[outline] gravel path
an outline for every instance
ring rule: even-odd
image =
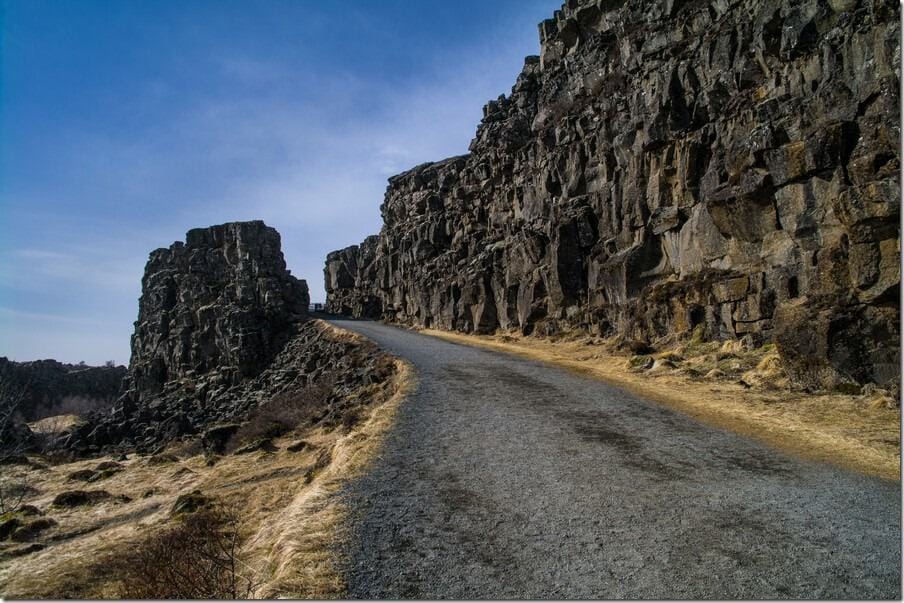
[[[900,598],[901,485],[791,458],[739,436],[710,427],[605,384],[531,361],[459,345],[373,322],[335,320],[337,325],[361,333],[415,366],[418,386],[403,406],[384,451],[371,472],[348,487],[352,535],[344,570],[351,598]]]

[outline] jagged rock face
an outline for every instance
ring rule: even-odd
[[[380,237],[374,235],[366,238],[360,246],[354,246],[328,254],[324,275],[326,288],[329,293],[327,311],[344,315],[371,318],[380,318],[383,308],[380,296],[370,293],[371,285],[377,277],[375,258]]]
[[[135,402],[153,398],[162,392],[168,383],[214,371],[227,383],[235,384],[259,374],[285,345],[292,333],[292,326],[306,315],[309,299],[306,281],[295,279],[286,268],[278,232],[260,221],[227,224],[188,231],[185,243],[179,242],[151,253],[143,277],[138,319],[131,344],[130,393]]]
[[[372,343],[337,336],[307,316],[308,294],[306,283],[295,279],[286,269],[277,232],[260,221],[228,224],[189,231],[185,242],[152,252],[145,271],[126,390],[114,411],[104,416],[94,416],[71,432],[66,446],[80,454],[119,450],[152,451],[172,440],[197,435],[214,425],[232,424],[247,419],[257,406],[281,394],[294,394],[314,383],[329,382],[331,392],[316,420],[326,425],[341,418],[349,394],[362,386],[386,380],[394,369]]]
[[[59,414],[81,414],[109,408],[120,395],[123,380],[126,375],[126,366],[91,366],[67,364],[50,359],[22,362],[11,361],[4,357],[0,357],[0,391],[7,392],[11,395],[22,394],[17,404],[17,411],[25,421],[32,421]]]
[[[709,339],[749,337],[761,341],[775,340],[798,384],[831,388],[847,382],[892,384],[899,380],[899,109],[900,33],[898,4],[879,0],[750,0],[686,1],[571,0],[540,28],[541,57],[529,57],[510,95],[487,104],[469,155],[423,165],[391,179],[381,211],[385,223],[377,239],[329,255],[326,268],[327,310],[461,331],[520,330],[525,333],[577,328],[647,340],[699,330]]]

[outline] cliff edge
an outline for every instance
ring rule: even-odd
[[[695,335],[712,340],[745,338],[754,344],[776,342],[789,375],[799,387],[830,389],[871,382],[897,389],[899,377],[899,139],[900,7],[880,0],[760,0],[680,1],[570,0],[540,27],[541,55],[528,58],[510,94],[488,103],[468,155],[422,165],[391,179],[381,208],[384,224],[380,234],[328,256],[325,271],[327,311],[462,332],[520,331],[547,334],[576,329],[643,340]]]

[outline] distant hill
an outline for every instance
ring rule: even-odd
[[[34,421],[45,417],[63,414],[84,415],[93,411],[102,411],[111,408],[120,393],[122,382],[127,373],[126,366],[93,366],[68,364],[49,359],[21,362],[12,361],[0,356],[0,383],[4,392],[25,392],[19,411],[25,421]]]

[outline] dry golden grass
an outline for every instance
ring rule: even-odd
[[[329,598],[341,596],[344,587],[334,565],[334,552],[342,537],[341,524],[346,512],[337,494],[345,482],[362,472],[377,454],[398,407],[412,383],[413,373],[408,365],[397,360],[397,373],[387,382],[361,388],[354,395],[368,402],[361,420],[349,431],[340,427],[329,432],[319,429],[289,434],[274,441],[278,451],[225,456],[209,467],[201,454],[161,464],[133,455],[121,462],[124,469],[103,480],[88,484],[70,481],[66,475],[81,469],[91,469],[108,457],[32,469],[14,468],[29,474],[29,480],[39,493],[25,501],[42,509],[59,524],[40,537],[45,549],[20,556],[9,556],[22,544],[0,543],[0,596],[7,598],[115,598],[118,590],[106,572],[109,558],[130,547],[143,532],[160,528],[171,521],[170,510],[177,496],[197,489],[239,511],[248,540],[242,555],[261,584],[255,596],[271,598],[304,597]],[[60,509],[50,506],[55,494],[74,489],[101,489],[133,498],[128,502],[103,502],[94,506]],[[310,444],[301,452],[288,452],[285,447],[301,438]],[[337,338],[361,337],[324,324]],[[169,452],[176,453],[181,446],[174,444]]]
[[[42,435],[51,435],[70,430],[86,421],[79,416],[72,414],[60,415],[45,418],[28,424],[34,433]]]
[[[653,359],[668,360],[655,370],[632,370],[631,354],[617,351],[613,342],[584,336],[563,337],[555,340],[535,337],[525,338],[515,335],[469,335],[433,330],[422,330],[427,334],[449,341],[517,355],[562,367],[618,386],[692,416],[703,422],[736,432],[809,459],[827,462],[887,479],[900,480],[900,410],[886,394],[876,391],[859,396],[836,394],[809,394],[790,390],[775,351],[771,346],[749,351],[734,342],[724,344],[689,341],[653,355]]]
[[[398,361],[397,387],[391,397],[352,431],[335,439],[331,445],[331,461],[308,488],[300,488],[274,520],[264,523],[250,544],[267,560],[270,577],[259,594],[267,598],[281,597],[322,599],[342,596],[343,585],[334,565],[335,558],[333,551],[343,538],[341,527],[347,511],[337,493],[348,480],[361,474],[379,453],[383,436],[394,421],[396,411],[413,384],[413,372],[407,364]]]

